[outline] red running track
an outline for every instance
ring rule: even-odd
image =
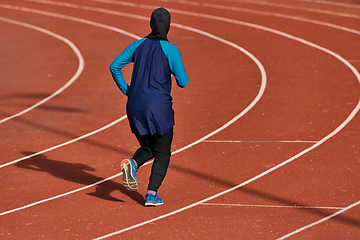
[[[337,1],[300,0],[294,1],[275,0],[265,1],[232,0],[228,1],[152,1],[68,0],[54,1],[0,0],[1,51],[0,84],[0,146],[1,156],[0,235],[2,239],[221,239],[358,239],[360,232],[359,150],[360,62],[360,5],[355,0]],[[143,208],[150,165],[146,165],[138,171],[139,191],[131,194],[122,186],[119,161],[132,155],[138,144],[130,132],[125,115],[125,99],[112,80],[108,68],[113,59],[132,41],[149,33],[148,17],[157,5],[170,9],[173,24],[169,34],[169,40],[180,48],[190,81],[186,89],[173,88],[176,120],[172,159],[167,177],[159,192],[166,204],[155,208]],[[131,65],[124,70],[125,77],[130,80],[131,70]]]

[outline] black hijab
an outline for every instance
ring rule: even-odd
[[[168,31],[169,33],[171,18],[170,13],[164,8],[156,8],[152,13],[150,21],[150,26],[152,30],[150,34],[145,37],[152,40],[164,40],[168,41],[167,36]]]

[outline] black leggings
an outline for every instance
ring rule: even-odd
[[[137,162],[138,168],[144,164],[151,159],[154,158],[154,161],[152,165],[151,174],[149,180],[148,190],[151,190],[156,192],[162,183],[167,171],[169,165],[171,153],[171,147],[173,136],[173,127],[169,132],[161,136],[156,134],[154,135],[145,135],[141,136],[137,134],[135,134],[141,147],[137,150],[133,156],[133,159]]]

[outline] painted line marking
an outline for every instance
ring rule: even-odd
[[[81,191],[92,187],[100,184],[107,181],[122,175],[122,173],[118,173],[118,174],[112,176],[97,182],[83,187],[81,188],[76,189],[72,191],[67,192],[50,198],[45,199],[17,208],[7,211],[0,213],[0,217],[1,216],[8,214],[34,206],[53,200]]]
[[[252,14],[262,15],[265,16],[269,16],[287,19],[291,19],[292,20],[305,22],[328,27],[337,29],[348,32],[353,33],[360,35],[360,31],[342,26],[325,22],[305,18],[301,17],[293,16],[279,13],[275,13],[258,10],[249,9],[230,6],[226,6],[214,4],[206,3],[201,3],[203,4],[198,4],[206,7],[224,10],[229,10],[233,11],[244,12]],[[189,4],[188,0],[187,2],[182,2],[188,4]],[[93,1],[101,1],[99,0],[90,0]],[[108,0],[103,0],[106,1]]]
[[[334,130],[319,141],[310,147],[302,151],[296,155],[268,170],[234,187],[202,200],[164,215],[151,219],[109,234],[103,236],[95,239],[104,239],[142,226],[156,221],[176,214],[184,211],[203,203],[218,197],[242,187],[272,172],[293,161],[311,151],[319,146],[342,130],[356,115],[360,108],[360,100],[357,105],[343,123],[341,124]],[[337,59],[347,66],[352,71],[359,82],[360,82],[360,75],[354,66],[353,66],[341,56],[325,48],[301,38],[273,29],[255,24],[239,21],[222,17],[218,17],[210,15],[171,9],[167,8],[171,12],[183,13],[182,14],[200,17],[222,21],[241,25],[251,27],[269,32],[294,40],[329,54]],[[117,2],[105,0],[95,0],[101,2],[113,3],[117,4]],[[142,7],[141,5],[136,7]],[[200,142],[204,140],[203,138]]]
[[[175,23],[171,23],[172,26],[176,27],[197,33],[208,37],[228,45],[232,47],[241,51],[255,62],[259,68],[262,76],[262,84],[260,90],[258,94],[251,104],[238,115],[221,127],[213,132],[196,141],[191,144],[180,149],[172,153],[173,154],[180,152],[197,144],[212,136],[226,128],[236,121],[245,114],[259,101],[265,90],[266,84],[266,73],[264,68],[258,59],[250,53],[244,49],[237,45],[231,42],[201,30]],[[63,3],[45,0],[26,0],[29,1],[41,3],[60,6],[98,12],[122,16],[143,20],[149,21],[149,18],[133,14],[124,13],[100,8],[90,7],[81,6],[73,4]],[[148,9],[150,8],[152,9],[157,7],[155,6],[133,4],[131,3],[126,3],[127,6],[134,7],[139,7]],[[108,1],[95,0],[98,2],[124,5],[124,2]],[[41,11],[41,14],[46,14],[45,12]],[[179,11],[184,14],[188,12]],[[26,11],[30,11],[27,8]],[[170,10],[173,11],[178,11],[176,10]]]
[[[235,44],[211,34],[194,28],[184,26],[180,24],[176,24],[172,24],[177,27],[185,29],[200,34],[207,36],[237,49],[242,52],[246,55],[250,57],[258,66],[261,73],[261,86],[258,93],[256,97],[249,106],[231,120],[224,125],[218,129],[209,134],[202,138],[172,153],[173,155],[193,146],[210,137],[229,126],[238,119],[245,114],[259,101],[265,90],[266,84],[266,73],[264,68],[258,59],[246,50]],[[15,212],[21,210],[65,196],[81,191],[100,184],[106,181],[122,175],[122,172],[112,176],[95,183],[72,191],[36,202],[14,209],[1,213],[0,212],[0,216]],[[32,9],[19,7],[15,7],[16,10],[24,11],[55,17],[63,18],[68,19],[74,21],[80,21],[80,22],[102,27],[119,32],[119,30],[114,27],[110,27],[106,25],[100,24],[86,20],[81,19],[67,16],[59,14],[53,14],[48,12]],[[14,161],[7,165],[38,155],[55,149],[86,137],[85,135],[78,138],[34,154]],[[126,115],[121,118],[106,126],[100,129],[96,130],[98,132],[113,125],[122,120],[126,118]],[[149,20],[149,18],[145,18],[137,15],[133,15],[135,18],[143,20]],[[150,161],[143,165],[151,164],[153,162]],[[137,36],[130,33],[126,32],[131,36]],[[7,9],[8,8],[12,7],[7,5]],[[119,11],[117,14],[121,14]],[[89,136],[90,133],[86,135]],[[0,7],[2,7],[1,3]]]
[[[26,113],[43,104],[58,95],[71,85],[72,83],[76,81],[79,76],[80,76],[84,68],[85,62],[81,53],[77,47],[69,40],[57,34],[45,29],[29,24],[6,18],[0,17],[0,20],[3,21],[21,26],[25,27],[44,33],[60,40],[66,43],[75,53],[79,61],[79,65],[77,70],[74,76],[64,85],[55,92],[32,106],[18,113],[8,117],[1,120],[0,119],[0,124],[5,122],[9,120],[22,115]],[[4,7],[6,5],[0,4]]]
[[[282,240],[294,235],[302,231],[312,227],[326,221],[339,215],[350,209],[359,205],[360,205],[360,201],[359,201],[357,202],[356,202],[332,214],[317,221],[307,225],[294,231],[287,234],[277,239],[278,240]]]
[[[7,9],[8,9],[27,12],[34,13],[42,15],[54,17],[68,20],[78,22],[89,25],[98,27],[117,32],[135,39],[141,39],[141,37],[121,29],[107,25],[75,17],[60,14],[43,11],[24,7],[12,6],[13,5],[0,4],[0,7]],[[143,16],[137,16],[142,18],[140,19],[143,20],[149,20],[149,18],[141,17]],[[36,2],[43,3],[43,1],[33,1]]]
[[[160,216],[156,218],[133,226],[105,236],[99,238],[97,239],[102,239],[108,236],[112,236],[121,232],[133,229],[135,228],[172,215],[190,208],[196,206],[202,202],[205,202],[234,190],[269,173],[294,160],[304,154],[312,150],[336,134],[346,126],[348,122],[350,122],[355,115],[359,109],[360,101],[357,106],[343,123],[332,132],[321,140],[316,144],[307,149],[306,149],[295,156],[269,170],[264,172],[253,178],[233,188],[227,190],[223,192],[201,201],[190,205],[184,208],[175,211],[165,215]],[[275,33],[303,43],[318,49],[324,51],[337,58],[350,68],[358,79],[360,81],[359,74],[355,68],[339,55],[329,50],[307,41],[279,31],[257,25],[259,29],[268,29],[264,31],[274,32]],[[243,25],[256,25],[254,24],[249,24],[247,23]],[[349,206],[351,209],[351,206],[357,206],[353,204]],[[238,21],[232,20],[236,23]],[[200,15],[205,15],[203,14],[197,14]]]
[[[345,7],[350,8],[360,8],[360,6],[357,4],[343,3],[330,1],[316,0],[297,0],[300,1],[305,2],[316,3],[330,5]]]
[[[248,3],[261,5],[268,6],[283,8],[288,9],[304,11],[317,13],[330,15],[342,17],[351,18],[360,19],[360,17],[359,15],[344,13],[340,12],[336,12],[327,10],[322,10],[311,8],[296,6],[289,5],[283,4],[273,3],[265,1],[242,0],[241,0],[228,0],[226,1],[235,2],[243,2]]]
[[[86,134],[74,139],[68,141],[63,143],[46,149],[27,156],[20,158],[4,164],[0,165],[0,168],[4,168],[5,167],[33,157],[59,148],[73,143],[95,134],[113,126],[114,125],[127,118],[127,114],[116,120],[98,129]]]
[[[291,141],[283,140],[263,141],[246,141],[228,140],[204,140],[204,142],[213,143],[316,143],[319,141],[309,141],[295,140]]]
[[[292,206],[288,205],[290,206],[271,205],[262,205],[244,204],[230,204],[212,203],[203,203],[200,205],[211,206],[216,206],[223,207],[221,206],[232,207],[247,207],[266,208],[285,208],[304,209],[333,209],[337,210],[340,209],[344,209],[344,207],[327,207],[309,206],[295,206],[297,205]]]
[[[28,12],[48,16],[74,21],[93,26],[106,29],[117,32],[124,35],[131,37],[135,39],[141,39],[141,37],[123,30],[121,29],[102,24],[101,24],[83,19],[68,16],[59,14],[46,12],[44,11],[27,8],[8,5],[0,4],[0,7],[13,10]],[[0,169],[1,168],[14,164],[21,161],[38,155],[47,152],[61,147],[72,143],[87,137],[104,130],[112,126],[126,118],[126,115],[101,128],[93,131],[77,138],[58,145],[52,147],[31,155],[9,162],[5,164],[0,165]],[[34,108],[38,106],[43,103],[44,100],[33,106]],[[27,26],[29,24],[18,22]],[[17,22],[13,20],[5,20],[8,21]],[[73,77],[73,82],[77,79]],[[81,68],[84,69],[84,63]],[[1,20],[5,19],[0,17],[0,21]],[[51,98],[46,98],[46,101],[50,99]],[[39,27],[29,25],[31,26],[37,28]],[[52,97],[56,96],[53,93]],[[69,84],[70,80],[68,84],[69,86],[72,82]],[[79,53],[82,59],[80,52]],[[61,36],[57,35],[61,38]],[[60,92],[56,93],[59,94]],[[62,89],[63,90],[66,88]],[[32,109],[28,110],[29,111]]]
[[[246,23],[245,25],[251,25],[258,26],[255,28],[266,29],[265,31],[268,31],[276,33],[289,38],[303,43],[318,49],[324,51],[337,58],[350,68],[358,78],[360,82],[360,80],[359,75],[355,68],[344,59],[340,56],[335,53],[334,53],[329,50],[312,43],[307,41],[279,31],[260,26],[254,24],[250,24]],[[358,107],[356,107],[347,119],[337,128],[331,133],[321,140],[316,144],[300,153],[298,153],[302,155],[315,148],[327,140],[334,135],[339,131],[353,118],[355,113],[358,111]],[[144,225],[143,223],[147,224],[150,221],[147,221],[134,226],[141,226]],[[133,225],[133,227],[127,228],[120,231],[127,230],[125,231],[135,228]],[[283,161],[284,165],[290,160],[295,160],[291,158],[284,162]],[[157,219],[161,219],[164,217],[160,217],[152,220],[156,221]],[[211,16],[209,15],[199,14],[197,15]],[[175,214],[182,209],[178,209],[180,210],[174,212],[174,215]],[[273,168],[281,167],[280,165],[279,165]],[[238,21],[232,20],[234,21],[232,22],[240,22]],[[299,156],[297,155],[296,154],[295,159]],[[197,206],[193,204],[189,206]],[[168,214],[166,215],[162,215],[166,217]],[[186,210],[185,208],[181,211]],[[268,169],[272,171],[274,170],[270,169]],[[226,18],[221,18],[224,19]],[[119,233],[121,232],[116,232]],[[105,235],[108,236],[110,235]],[[103,238],[98,238],[101,239]]]

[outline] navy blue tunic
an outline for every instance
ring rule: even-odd
[[[174,74],[178,86],[185,87],[189,81],[183,65],[180,53],[176,46],[166,41],[159,40],[141,39],[130,44],[114,61],[110,66],[110,69],[115,81],[122,92],[128,96],[127,106],[126,107],[128,118],[132,132],[137,134],[144,135],[148,134],[152,135],[156,134],[163,135],[167,133],[174,124],[174,111],[172,107],[171,86],[172,88],[171,74]],[[134,62],[132,78],[129,86],[128,86],[120,70],[129,62]]]

